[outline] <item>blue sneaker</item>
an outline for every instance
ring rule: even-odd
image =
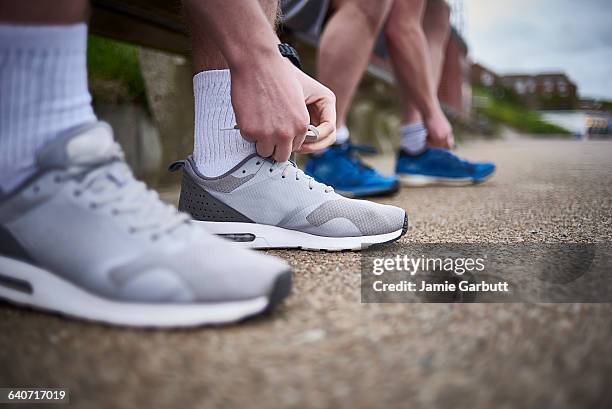
[[[496,168],[494,164],[489,162],[471,162],[461,159],[451,152],[445,149],[435,148],[429,148],[418,156],[413,156],[401,151],[399,155],[396,167],[396,171],[402,184],[406,186],[416,186],[439,185],[462,186],[480,183],[485,181],[492,176]]]
[[[357,151],[368,153],[375,153],[373,148],[361,145],[355,145],[348,142],[343,144],[330,146],[324,153],[310,158],[305,167],[305,173],[322,183],[333,187],[338,193],[348,197],[359,197],[386,195],[399,191],[399,182],[397,176],[390,176],[382,175],[374,169],[364,164],[357,155]]]

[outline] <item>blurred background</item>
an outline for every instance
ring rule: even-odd
[[[577,139],[612,138],[612,7],[608,0],[593,0],[578,2],[567,0],[509,0],[492,2],[484,0],[451,0],[453,32],[447,48],[439,96],[446,112],[454,126],[458,142],[476,138],[511,138],[519,134],[534,137],[560,136]],[[97,114],[112,124],[132,166],[138,175],[157,188],[177,182],[165,172],[166,164],[190,154],[193,142],[193,106],[188,41],[180,18],[180,7],[177,2],[139,1],[123,2],[107,0],[95,1],[88,55],[91,89]],[[355,140],[375,145],[383,154],[391,154],[398,144],[397,131],[399,120],[394,82],[388,61],[373,56],[367,75],[363,80],[348,119]],[[281,27],[282,39],[293,43],[300,52],[306,71],[313,75],[317,38],[294,34],[288,27]]]

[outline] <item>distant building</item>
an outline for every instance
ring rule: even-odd
[[[483,86],[489,88],[501,85],[501,80],[498,74],[482,65],[477,63],[471,65],[470,77],[472,85],[478,85]]]
[[[573,109],[579,106],[578,90],[576,84],[564,73],[544,73],[532,75],[528,74],[516,74],[500,75],[478,63],[472,64],[470,76],[472,84],[492,89],[498,94],[510,93],[526,105],[535,109]]]
[[[514,91],[515,94],[529,106],[533,108],[544,109],[571,109],[576,108],[578,101],[578,92],[576,84],[570,80],[566,74],[562,73],[544,73],[536,75],[516,74],[501,76],[501,82],[503,86]]]

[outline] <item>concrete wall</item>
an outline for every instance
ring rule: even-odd
[[[163,154],[157,174],[153,181],[158,185],[162,185],[176,182],[176,176],[166,171],[167,167],[172,161],[183,159],[192,152],[193,142],[194,107],[192,85],[192,73],[190,61],[184,57],[159,51],[143,48],[140,52],[140,61],[147,90],[147,100],[155,126],[159,132]]]

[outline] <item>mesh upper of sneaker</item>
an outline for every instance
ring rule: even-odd
[[[94,293],[108,298],[136,302],[218,302],[248,299],[268,295],[278,275],[288,270],[288,265],[275,258],[249,251],[209,234],[173,207],[162,202],[157,194],[135,179],[127,165],[122,160],[122,154],[107,124],[97,123],[70,133],[42,149],[38,159],[40,172],[12,195],[0,201],[0,224],[20,242],[36,264]]]
[[[214,178],[208,178],[199,173],[192,159],[188,159],[185,164],[185,171],[203,188],[216,198],[258,223],[272,225],[317,235],[332,237],[351,237],[391,233],[402,229],[405,216],[404,210],[396,207],[362,200],[349,199],[339,195],[331,188],[306,175],[292,162],[278,163],[253,155],[222,176]],[[230,190],[217,188],[220,185],[227,186],[223,180],[240,181],[231,183],[236,187]]]

